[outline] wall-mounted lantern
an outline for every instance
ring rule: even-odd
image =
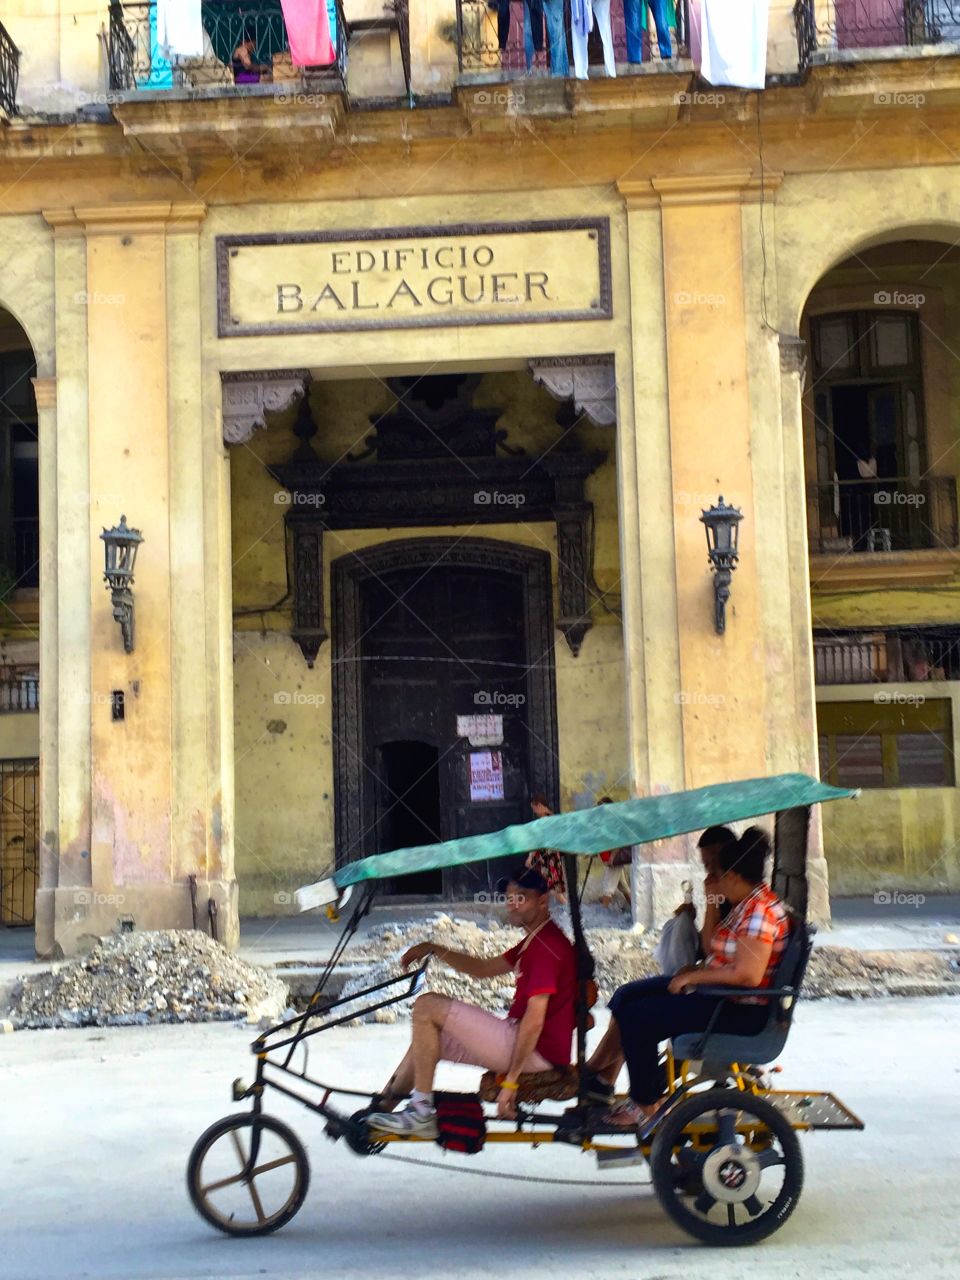
[[[730,595],[732,572],[738,562],[738,547],[739,525],[744,516],[740,510],[725,504],[721,494],[717,504],[702,512],[700,520],[705,525],[709,557],[714,576],[715,611],[714,620],[717,634],[723,634],[725,629],[725,607]]]
[[[101,537],[105,545],[105,564],[104,581],[111,591],[114,619],[120,624],[125,652],[130,653],[134,648],[134,605],[132,589],[135,562],[139,545],[143,539],[139,530],[127,526],[125,515],[121,515],[120,524],[109,530],[104,528]]]

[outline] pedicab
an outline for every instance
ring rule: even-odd
[[[207,1223],[232,1236],[262,1236],[287,1224],[304,1204],[309,1182],[308,1154],[294,1130],[264,1109],[269,1093],[294,1099],[325,1120],[325,1134],[362,1157],[376,1157],[395,1144],[434,1143],[431,1137],[391,1135],[368,1128],[365,1117],[377,1108],[377,1094],[322,1079],[308,1068],[308,1044],[321,1033],[415,996],[423,985],[429,958],[416,968],[346,996],[324,997],[324,989],[385,879],[551,848],[564,853],[571,921],[580,967],[575,1067],[520,1078],[515,1119],[499,1120],[489,1104],[497,1095],[496,1077],[486,1072],[478,1096],[484,1099],[485,1151],[499,1143],[522,1144],[541,1152],[564,1143],[594,1156],[599,1170],[631,1163],[648,1167],[653,1191],[666,1213],[689,1235],[711,1245],[752,1245],[777,1231],[797,1205],[804,1177],[798,1134],[814,1130],[863,1129],[861,1121],[829,1091],[774,1089],[767,1071],[786,1044],[816,930],[807,921],[807,840],[812,806],[857,795],[800,774],[786,774],[625,801],[538,819],[491,833],[369,856],[341,867],[329,879],[299,891],[302,909],[324,903],[332,919],[344,910],[344,928],[304,1012],[262,1032],[251,1045],[257,1065],[253,1082],[234,1081],[233,1100],[251,1105],[216,1122],[200,1136],[188,1160],[187,1179],[191,1201]],[[696,988],[717,1000],[717,1010],[705,1031],[676,1036],[663,1053],[669,1091],[653,1115],[638,1128],[625,1130],[604,1120],[610,1104],[598,1105],[586,1086],[585,1053],[592,962],[582,923],[578,857],[596,855],[612,847],[645,843],[774,813],[772,886],[788,909],[794,924],[770,987],[756,990],[721,985]],[[725,1001],[746,994],[767,996],[767,1019],[760,1033],[749,1036],[725,1034],[714,1027]]]

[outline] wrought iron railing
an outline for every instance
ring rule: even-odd
[[[946,626],[834,632],[814,632],[815,679],[818,684],[825,685],[960,680],[960,626]]]
[[[960,41],[960,0],[797,0],[793,12],[797,36],[800,69],[807,67],[817,54],[832,51],[855,50],[930,45]]]
[[[840,555],[846,553],[870,553],[958,547],[958,513],[956,480],[952,475],[914,479],[899,477],[864,480],[838,480],[810,485],[808,492],[808,528],[812,551]]]
[[[0,110],[11,116],[17,113],[16,100],[19,71],[19,51],[14,44],[5,28],[0,22]]]
[[[334,0],[331,27],[336,59],[329,67],[299,68],[292,64],[280,0],[203,0],[201,6],[204,46],[201,56],[165,58],[156,41],[156,0],[110,0],[108,36],[108,61],[111,91],[125,91],[140,89],[201,88],[231,85],[240,87],[323,78],[335,80],[342,86],[346,72],[349,31],[341,0]]]
[[[401,58],[405,84],[408,94],[411,89],[411,60],[409,14],[409,0],[392,0],[391,6],[396,19]]]
[[[0,713],[33,712],[39,710],[39,679],[35,667],[10,666],[0,667]]]
[[[557,52],[551,50],[550,27],[546,22],[540,50],[526,37],[530,27],[530,17],[523,0],[503,0],[509,6],[509,24],[505,19],[504,6],[495,0],[457,0],[458,48],[459,67],[462,72],[479,72],[496,70],[550,72]],[[628,43],[624,6],[620,5],[610,11],[615,59],[618,64],[626,64],[629,56],[639,53],[642,63],[664,62],[656,36],[647,25],[647,5],[641,2],[634,6],[639,22],[644,24],[636,43]],[[676,0],[676,26],[671,33],[672,58],[688,57],[688,0]],[[573,58],[570,37],[571,25],[570,0],[563,0],[563,29],[568,67],[573,68]],[[595,28],[590,36],[588,47],[590,63],[603,63],[602,44]]]

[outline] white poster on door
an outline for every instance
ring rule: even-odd
[[[499,751],[490,752],[471,752],[469,756],[470,786],[470,802],[499,800],[504,798],[504,791],[502,757]]]

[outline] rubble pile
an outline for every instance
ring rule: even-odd
[[[960,951],[861,952],[850,948],[818,946],[811,957],[804,986],[804,998],[960,994]],[[442,913],[425,920],[389,923],[372,930],[361,945],[351,949],[351,960],[363,967],[349,978],[341,994],[346,996],[401,973],[400,958],[408,948],[426,939],[472,955],[493,956],[501,954],[521,939],[521,931],[493,920],[458,919]],[[605,1003],[620,984],[660,973],[653,955],[654,940],[615,925],[587,929],[587,939],[594,957],[601,1002]],[[427,970],[423,989],[469,1002],[499,1014],[505,1014],[511,1001],[515,982],[514,974],[480,981],[455,972],[436,961]],[[359,1019],[392,1022],[410,1017],[411,1002],[404,1001]],[[567,921],[558,914],[558,923],[570,933]]]
[[[287,986],[268,971],[240,960],[220,944],[197,930],[134,933],[104,937],[91,951],[49,971],[19,979],[12,991],[8,1016],[16,1028],[37,1028],[128,1025],[248,1019],[279,1014],[286,1006]]]

